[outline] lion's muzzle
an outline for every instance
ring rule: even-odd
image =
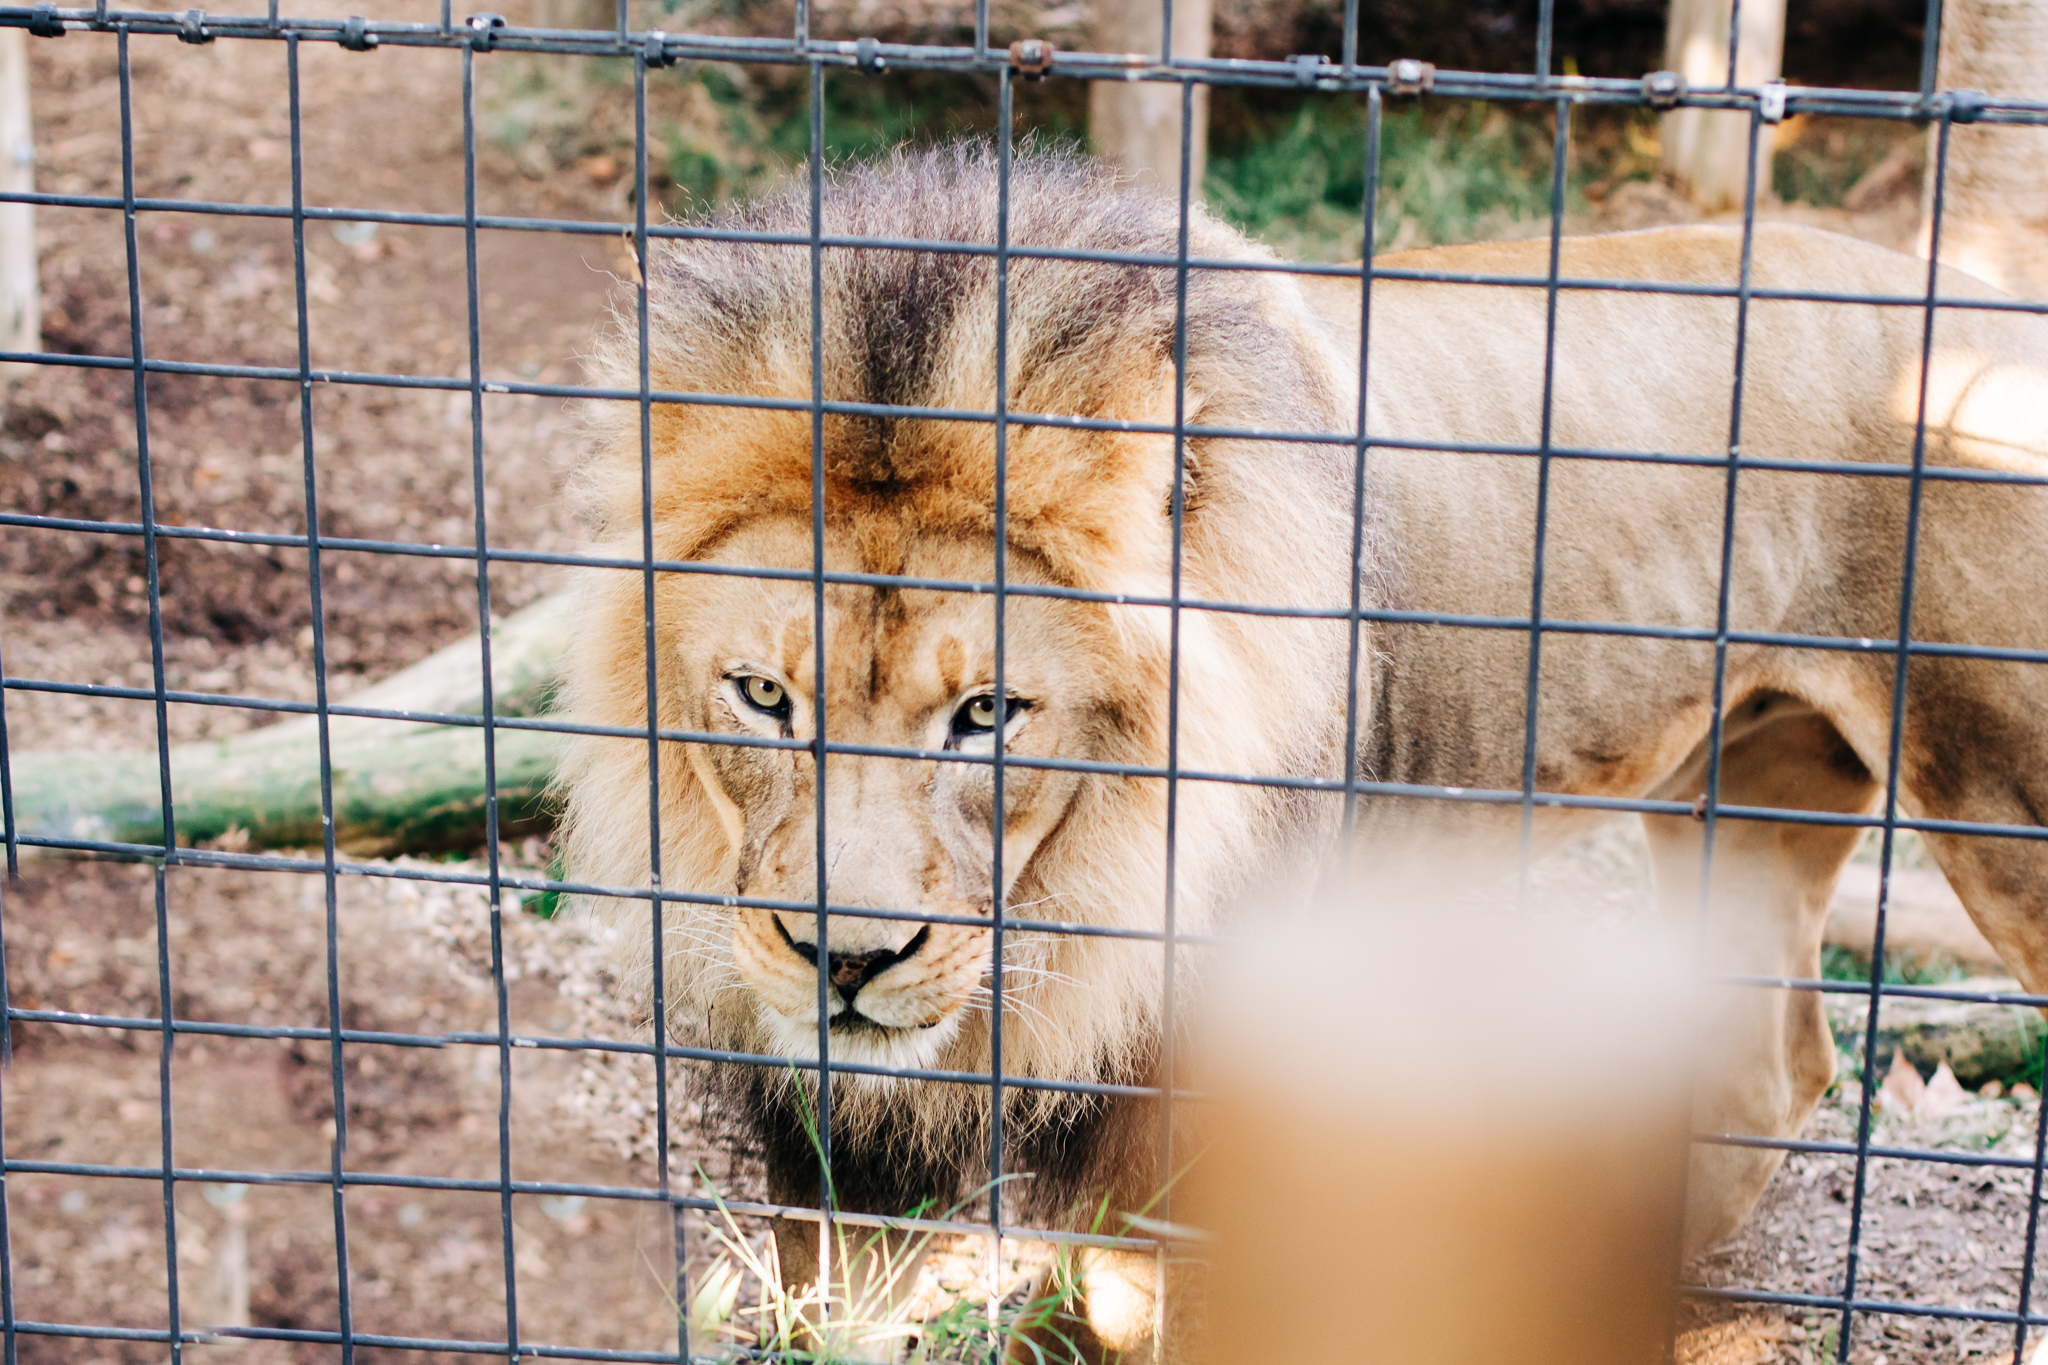
[[[834,1002],[843,1011],[857,1008],[857,999],[863,989],[888,970],[914,957],[930,941],[929,925],[920,928],[901,948],[879,948],[863,951],[827,952],[827,968]],[[775,925],[784,943],[815,970],[818,964],[818,947],[815,941],[801,940],[792,936],[781,916],[776,915]]]
[[[826,977],[825,1007],[835,1039],[844,1032],[883,1042],[892,1036],[932,1038],[970,1001],[983,976],[990,934],[974,927],[832,914],[822,949],[814,916],[752,910],[739,912],[733,925],[735,963],[766,1009],[763,1017],[786,1050],[802,1055],[814,1048],[819,1007],[818,981],[821,957]]]

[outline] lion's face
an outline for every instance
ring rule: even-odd
[[[995,869],[993,764],[835,752],[827,757],[823,797],[825,893],[832,905],[875,908],[888,918],[832,913],[823,934],[812,909],[741,909],[731,916],[731,957],[769,1044],[791,1056],[816,1056],[820,958],[828,972],[827,1002],[834,1058],[898,1065],[929,1065],[959,1028],[965,1010],[986,988]],[[994,605],[987,595],[832,584],[826,591],[825,731],[829,742],[989,758],[1001,725],[1007,755],[1091,759],[1116,694],[1132,680],[1112,677],[1088,606],[1026,597],[1007,601],[1004,704],[996,699]],[[746,897],[812,904],[818,896],[818,787],[811,741],[818,725],[813,587],[807,582],[692,575],[674,584],[665,614],[681,657],[669,691],[684,728],[795,743],[785,747],[691,745],[691,763],[726,828],[733,891]],[[1000,879],[1007,895],[1026,877],[1041,843],[1069,808],[1083,779],[1075,772],[1005,765]],[[746,527],[726,538],[708,557],[728,564],[809,569],[811,528],[780,519]],[[989,545],[906,537],[892,572],[923,578],[988,581]],[[871,544],[828,553],[828,562],[875,562]],[[1033,577],[1029,561],[1013,566],[1013,579]]]

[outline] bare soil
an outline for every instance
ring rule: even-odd
[[[460,58],[451,53],[390,49],[362,55],[311,43],[301,53],[305,196],[308,204],[459,214],[464,203]],[[137,195],[288,206],[291,151],[284,44],[238,41],[195,47],[138,36],[131,41]],[[323,534],[429,546],[476,543],[469,393],[327,384],[313,389],[313,462]],[[305,253],[312,366],[467,380],[469,359],[465,242],[461,230],[308,222]],[[307,509],[297,381],[153,374],[148,381],[148,441],[155,517],[166,525],[303,535]],[[165,360],[296,368],[298,359],[291,223],[274,218],[150,212],[137,216],[136,266],[145,355]],[[303,551],[168,538],[161,542],[162,603],[171,686],[298,698],[310,697],[311,599]],[[146,686],[150,665],[142,539],[136,535],[0,527],[0,586],[11,676]],[[12,511],[133,525],[141,514],[134,379],[125,371],[38,367],[17,381],[0,422],[0,504]],[[483,377],[575,383],[609,297],[621,247],[610,238],[484,231],[477,242]],[[323,584],[331,674],[341,692],[477,627],[474,560],[328,551]],[[561,494],[580,420],[561,400],[489,394],[483,401],[484,507],[491,546],[558,551],[572,544],[573,512]],[[121,193],[118,68],[112,35],[77,34],[32,45],[39,188],[84,196]],[[82,356],[130,355],[129,257],[119,210],[43,209],[38,215],[46,349]],[[124,747],[151,730],[148,705],[10,693],[9,737],[17,747]],[[617,213],[618,191],[574,173],[531,182],[510,153],[486,137],[479,172],[480,207],[575,218]],[[490,570],[493,610],[514,610],[544,590],[543,571],[500,563]],[[206,737],[248,724],[247,714],[195,707],[172,718],[176,738]],[[389,4],[379,17],[423,17]]]
[[[352,1186],[338,1208],[330,1185],[179,1182],[174,1193],[180,1319],[186,1327],[235,1323],[234,1278],[246,1275],[248,1324],[334,1332],[340,1325],[337,1228],[344,1225],[355,1332],[502,1341],[508,1332],[505,1211],[493,1193]],[[157,1169],[163,1162],[221,1172],[327,1172],[335,1134],[331,1058],[325,1041],[184,1037],[162,1073],[157,1032],[20,1024],[3,1084],[9,1157]],[[458,213],[464,207],[460,58],[448,53],[307,46],[301,55],[305,198],[309,204]],[[136,194],[289,205],[291,146],[284,44],[132,40]],[[471,546],[477,526],[469,393],[325,384],[313,390],[313,463],[325,535]],[[184,1019],[324,1029],[330,1017],[321,879],[175,868],[166,876],[170,1007]],[[675,1349],[670,1226],[665,1207],[633,1201],[516,1196],[508,1210],[518,1333],[526,1341],[641,1350]],[[465,239],[459,230],[308,223],[306,286],[314,367],[467,379],[469,364]],[[26,1174],[8,1181],[15,1311],[26,1320],[162,1330],[169,1318],[165,1189],[160,1181]],[[307,522],[297,382],[157,374],[148,380],[148,454],[158,521],[300,535]],[[296,287],[289,221],[205,214],[140,214],[135,257],[146,356],[234,365],[297,366]],[[341,883],[339,997],[345,1026],[426,1035],[497,1028],[485,899],[477,892],[347,878]],[[4,889],[9,980],[15,1006],[153,1019],[160,1013],[154,873],[144,867],[39,861]],[[167,680],[173,687],[294,700],[312,697],[311,602],[303,551],[165,539],[160,560]],[[152,672],[142,549],[138,536],[0,527],[0,604],[9,677],[150,687]],[[128,524],[141,517],[135,384],[121,371],[45,366],[15,378],[0,418],[0,508]],[[347,1047],[348,1171],[498,1180],[501,1169],[497,1048]],[[515,1177],[651,1190],[651,1062],[524,1048],[511,1054],[510,1164]],[[613,238],[484,232],[477,243],[483,377],[575,383],[625,256]],[[330,551],[322,587],[336,696],[477,628],[474,560]],[[490,545],[558,551],[575,544],[563,483],[578,446],[579,416],[560,400],[491,395],[483,403],[484,504]],[[121,193],[119,75],[113,36],[32,41],[39,188],[83,196]],[[131,355],[129,254],[118,210],[42,209],[38,217],[47,350],[82,356]],[[506,916],[513,1029],[529,1033],[643,1038],[644,1023],[611,1016],[582,937],[516,910]],[[151,704],[11,689],[4,717],[15,749],[149,748],[156,740]],[[542,175],[486,136],[477,177],[481,208],[568,217],[619,217],[624,199],[616,171]],[[677,1177],[747,1181],[747,1170],[678,1107]],[[162,1360],[162,1345],[22,1335],[24,1360]],[[182,706],[169,715],[174,740],[225,735],[264,719],[229,707]],[[545,571],[497,563],[489,573],[494,611],[514,610],[546,589]],[[256,1360],[336,1360],[332,1345],[249,1343],[202,1348]],[[370,4],[372,17],[427,18],[417,5]],[[160,1123],[163,1075],[170,1077],[170,1137]]]
[[[181,1037],[165,1070],[158,1032],[19,1023],[6,1082],[6,1153],[17,1160],[160,1168],[167,1142],[175,1166],[233,1173],[311,1173],[312,1183],[178,1182],[174,1197],[181,1319],[188,1331],[218,1325],[340,1331],[336,1246],[346,1244],[355,1333],[489,1341],[506,1339],[508,1235],[519,1336],[527,1342],[638,1350],[675,1349],[670,1226],[666,1206],[623,1199],[515,1195],[507,1216],[496,1193],[353,1185],[338,1208],[326,1175],[335,1137],[332,1051],[325,1040]],[[352,1173],[497,1181],[505,1158],[515,1179],[650,1190],[647,1059],[521,1047],[509,1052],[509,1149],[499,1145],[500,1055],[494,1046],[347,1045],[342,1058],[348,1107],[344,1167]],[[237,1024],[326,1028],[328,1009],[323,881],[315,877],[174,869],[166,879],[171,1004],[179,1017]],[[166,1204],[159,1179],[27,1174],[10,1178],[9,1223],[17,1314],[32,1321],[162,1329],[168,1320]],[[487,898],[480,889],[353,878],[340,883],[338,990],[346,1028],[421,1035],[497,1029]],[[17,1005],[152,1019],[158,1000],[155,873],[139,866],[40,863],[7,891],[8,974]],[[510,1027],[525,1036],[646,1037],[645,1025],[614,1014],[592,944],[575,929],[515,912],[504,923]],[[687,1104],[677,1104],[676,1176],[747,1184],[749,1174]],[[25,1360],[161,1360],[162,1346],[23,1335]],[[335,1360],[338,1346],[248,1341],[228,1348],[247,1359]],[[237,1317],[231,1286],[238,1274],[247,1281],[247,1317]],[[233,1255],[231,1225],[240,1221],[246,1250]],[[168,1077],[170,1135],[161,1124]]]

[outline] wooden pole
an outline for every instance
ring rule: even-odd
[[[1180,184],[1182,88],[1176,83],[1102,80],[1090,85],[1089,135],[1097,153],[1138,182],[1172,193]],[[1162,54],[1164,7],[1160,0],[1111,1],[1098,6],[1092,41],[1098,51],[1143,54],[1155,63]],[[1174,0],[1171,56],[1177,59],[1209,57],[1212,46],[1211,0]],[[1191,192],[1199,196],[1206,153],[1207,87],[1197,85],[1193,97]]]
[[[1941,241],[1941,260],[2023,298],[2048,299],[2048,129],[1979,125],[1951,127]],[[2048,0],[1952,0],[1944,7],[1937,84],[1944,89],[1974,89],[1993,95],[2039,99],[2048,96]],[[1936,155],[1930,143],[1920,251],[1927,254]]]
[[[1741,206],[1745,196],[1750,118],[1746,112],[1726,112],[1687,108],[1664,115],[1662,126],[1662,167],[1700,207],[1712,213]],[[1681,72],[1693,90],[1725,88],[1727,81],[1731,0],[1672,0],[1665,60],[1667,68]],[[1776,79],[1781,75],[1786,0],[1742,0],[1736,85],[1753,86]],[[1769,140],[1758,148],[1758,197],[1769,193]]]
[[[41,351],[37,266],[32,206],[23,202],[0,202],[0,350]],[[10,192],[25,193],[33,190],[34,147],[30,117],[27,35],[23,28],[0,28],[0,183]],[[12,377],[21,366],[0,365],[0,382]]]

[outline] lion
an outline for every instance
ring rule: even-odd
[[[951,1205],[985,1184],[999,1143],[1006,1222],[1120,1232],[1143,1226],[1198,1142],[1197,1105],[1159,1106],[1212,937],[1258,931],[1257,910],[1307,896],[1340,848],[1369,888],[1454,844],[1461,872],[1486,877],[1521,852],[1525,761],[1537,793],[1527,841],[1538,856],[1613,815],[1568,799],[1644,800],[1660,900],[1674,917],[1699,915],[1705,820],[1673,812],[1719,788],[1706,916],[1730,971],[1815,979],[1830,888],[1890,786],[1977,921],[2030,991],[2048,991],[2048,845],[2035,838],[1965,838],[1939,821],[2038,827],[2048,811],[2048,671],[2030,659],[1913,654],[1896,749],[1892,694],[1909,533],[1914,543],[1913,640],[2048,648],[2048,491],[1980,476],[2048,477],[2048,330],[1960,275],[1940,275],[1941,295],[1991,305],[1939,311],[1923,383],[1926,264],[1813,229],[1757,225],[1748,262],[1749,297],[1740,229],[1689,226],[1562,241],[1560,276],[1657,287],[1547,289],[1548,241],[1428,249],[1381,259],[1363,367],[1358,280],[1302,274],[1204,211],[1125,185],[1079,157],[1027,149],[1002,173],[989,148],[962,145],[829,172],[814,281],[808,185],[720,213],[647,259],[647,379],[655,392],[643,467],[640,405],[609,404],[584,471],[600,554],[678,567],[585,569],[564,709],[582,727],[562,765],[566,865],[581,883],[667,890],[658,967],[644,901],[612,901],[643,993],[660,970],[671,1036],[740,1055],[814,1062],[829,1014],[831,1186],[838,1208],[884,1214]],[[1776,1138],[1796,1134],[1833,1078],[1834,1051],[1817,992],[1752,989],[1722,1023],[1699,1131]],[[821,1191],[810,1071],[732,1063],[719,1082],[758,1135],[773,1201],[816,1207]],[[1066,1333],[1087,1354],[1152,1352],[1154,1257],[1100,1246],[1085,1251]],[[1709,1142],[1694,1152],[1687,1241],[1701,1248],[1741,1224],[1783,1152]],[[817,1223],[783,1219],[776,1235],[792,1285],[818,1275]],[[602,357],[612,386],[641,384],[631,308]],[[847,236],[941,244],[852,249]],[[991,1096],[999,989],[1001,1110]],[[1794,823],[1752,818],[1758,807],[1813,813]]]

